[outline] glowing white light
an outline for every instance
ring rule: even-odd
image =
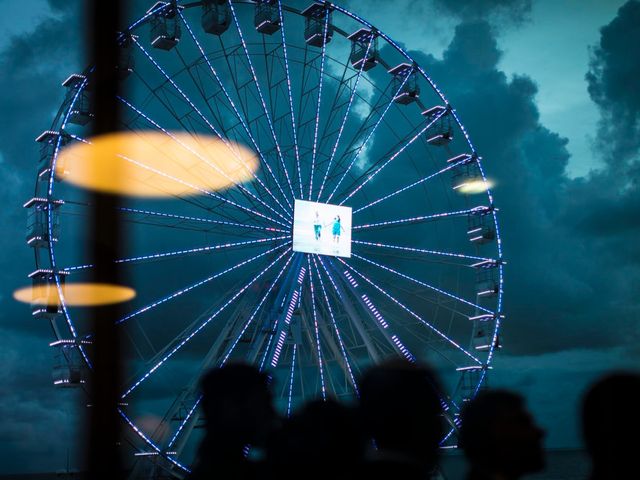
[[[476,194],[485,192],[490,189],[494,187],[495,183],[490,180],[483,180],[479,178],[475,179],[470,179],[460,184],[456,185],[455,190],[461,193],[468,194]]]

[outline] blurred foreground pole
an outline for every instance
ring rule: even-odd
[[[93,375],[89,384],[91,406],[88,413],[87,471],[90,479],[103,479],[116,480],[124,477],[123,464],[121,457],[122,421],[117,412],[119,390],[122,385],[122,368],[121,347],[115,321],[120,310],[119,304],[95,307],[92,312],[93,350]],[[121,25],[122,0],[90,0],[88,11],[89,61],[96,67],[91,79],[93,91],[95,119],[93,135],[95,136],[118,130],[119,110],[116,98],[119,87],[116,68],[118,57],[116,33]],[[93,282],[120,285],[124,283],[114,262],[121,255],[123,234],[116,210],[120,200],[117,196],[93,192],[90,198],[92,208],[89,229],[91,263],[95,264]]]

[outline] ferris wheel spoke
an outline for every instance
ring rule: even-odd
[[[354,156],[336,184],[333,189],[327,200],[328,203],[331,200],[346,177],[356,163],[358,159],[369,143],[369,141],[374,135],[378,128],[382,123],[388,111],[393,104],[393,99],[402,89],[406,83],[409,77],[407,76],[400,84],[394,93],[388,99],[383,111],[378,119],[367,135],[366,137],[358,147]],[[354,138],[354,141],[359,135],[357,132]]]
[[[196,412],[198,407],[202,400],[203,396],[201,394],[193,404],[185,416],[176,430],[174,434],[167,445],[167,449],[171,449],[175,444],[178,439],[183,432],[186,426],[193,417]]]
[[[352,90],[351,91],[348,103],[338,132],[337,137],[331,152],[330,156],[316,201],[319,201],[324,189],[325,183],[328,177],[335,156],[352,106],[360,79],[364,70],[365,62],[363,61],[357,72],[356,79]],[[369,51],[374,41],[374,36],[372,35],[369,40],[365,53],[365,58],[368,58]]]
[[[245,223],[229,220],[217,220],[210,218],[198,217],[187,215],[126,207],[118,207],[116,210],[123,215],[123,221],[128,223],[154,226],[162,228],[181,229],[194,231],[223,233],[227,235],[238,236],[257,235],[261,233],[290,234],[290,230],[258,224]],[[221,213],[219,208],[206,207],[195,202],[184,199],[187,203],[191,203],[221,218],[232,218]],[[65,199],[65,206],[70,204],[88,208],[89,203]],[[79,212],[67,212],[61,210],[60,215],[77,216]]]
[[[287,417],[291,417],[292,401],[293,396],[294,376],[296,361],[297,345],[295,342],[293,346],[292,360],[290,372],[288,397],[287,408]]]
[[[317,158],[318,136],[320,117],[320,111],[322,95],[323,84],[326,53],[326,39],[329,20],[329,15],[330,11],[327,7],[325,10],[325,18],[323,28],[323,39],[321,51],[320,76],[319,79],[316,112],[314,134],[313,139],[312,156],[309,186],[309,200],[312,200],[313,182],[315,171],[315,165]]]
[[[313,260],[316,274],[318,278],[321,289],[325,302],[326,307],[330,317],[333,328],[335,333],[346,369],[352,386],[356,394],[359,395],[358,387],[353,372],[340,331],[336,321],[321,275],[320,270],[314,256]]]
[[[222,360],[220,363],[221,366],[226,363],[243,336],[253,321],[260,310],[260,309],[271,293],[273,289],[283,274],[288,268],[295,254],[291,254],[288,259],[277,275],[256,307],[235,339],[229,347]]]
[[[446,252],[426,249],[411,247],[373,242],[366,241],[352,240],[353,244],[363,245],[373,247],[397,250],[431,255],[457,258],[465,260],[484,261],[492,261],[493,259],[453,252]]]
[[[209,317],[190,333],[185,337],[178,339],[177,343],[157,362],[143,375],[124,392],[121,396],[122,400],[128,396],[173,356],[176,353],[181,349],[200,332],[213,320],[268,271],[286,255],[291,250],[288,248],[282,253],[266,267],[256,275]]]
[[[372,340],[369,333],[365,327],[364,323],[360,321],[361,316],[356,313],[354,309],[350,307],[350,302],[345,291],[339,286],[320,256],[317,257],[318,261],[330,282],[337,297],[337,302],[345,308],[350,320],[350,324],[358,334],[372,361],[376,363],[382,360],[385,354],[379,348]],[[332,268],[335,265],[331,264]]]
[[[398,189],[391,193],[378,198],[370,202],[363,206],[353,210],[353,214],[357,213],[371,207],[397,195],[407,191],[428,181],[439,176],[440,175],[455,168],[463,162],[457,162],[449,165],[441,169],[436,172],[429,175],[409,184]]]
[[[388,298],[395,304],[413,317],[436,334],[455,348],[473,360],[479,365],[483,363],[476,357],[465,349],[452,339],[423,318],[418,314],[413,311],[403,303],[374,282],[369,278],[342,259],[340,258],[336,258],[351,271],[357,275],[374,288]]]
[[[282,219],[288,222],[289,218],[286,217],[264,201],[259,198],[248,189],[241,184],[237,183],[216,165],[191,148],[170,132],[164,128],[132,104],[123,98],[118,97],[118,99],[137,114],[143,118],[156,129],[162,132],[183,148],[204,162],[219,174],[223,176],[244,193],[262,205]],[[243,162],[244,168],[256,179],[258,178],[252,170]],[[228,143],[225,143],[228,145],[231,153],[232,150]]]
[[[269,227],[258,225],[235,222],[224,220],[216,220],[208,218],[190,216],[172,213],[152,211],[150,210],[125,207],[118,207],[119,211],[129,215],[140,215],[143,217],[150,217],[176,221],[179,223],[166,226],[169,228],[181,228],[176,225],[185,222],[192,222],[198,224],[203,224],[229,227],[234,229],[239,228],[243,229],[256,230],[261,232],[288,233],[290,231],[274,227]],[[139,221],[132,220],[136,223],[143,223],[145,222]],[[211,231],[204,228],[203,231]],[[159,224],[150,224],[154,226]]]
[[[438,114],[421,129],[407,142],[385,161],[377,168],[375,169],[373,173],[364,173],[364,180],[343,199],[338,205],[342,205],[364,187],[369,182],[379,174],[384,168],[401,154],[419,138],[443,116],[449,112],[445,109],[443,112]]]
[[[178,290],[139,309],[127,315],[116,321],[116,324],[121,324],[132,318],[144,313],[197,288],[234,270],[235,270],[286,246],[290,242],[286,242],[275,247],[271,248],[266,251],[243,260],[234,265],[206,278],[188,286]]]
[[[375,304],[374,300],[370,296],[365,293],[358,292],[358,284],[346,270],[343,275],[346,287],[357,300],[363,310],[369,316],[376,328],[392,351],[404,357],[411,362],[415,362],[415,357],[401,340],[396,333],[394,333],[390,323],[389,324]],[[332,264],[333,269],[338,271],[336,267]]]
[[[165,452],[148,437],[124,412],[120,407],[117,408],[118,412],[123,419],[138,436],[158,455],[161,456],[180,469],[185,472],[190,472],[189,468],[179,462],[172,456]]]
[[[196,131],[191,125],[186,123],[170,104],[157,93],[160,88],[153,88],[142,76],[138,76],[141,81],[146,87],[151,94],[177,122],[181,126],[184,131],[189,132],[193,135],[197,135]],[[132,121],[126,125],[131,131],[136,131]],[[231,198],[233,191],[229,190],[227,193]],[[245,199],[249,201],[253,206],[253,202],[245,195]],[[186,200],[185,197],[176,196],[182,200]]]
[[[231,63],[230,59],[233,58],[235,61],[235,51],[228,52],[225,46],[221,36],[218,37],[224,55],[223,56],[228,69],[230,78],[238,94],[238,100],[248,127],[253,123],[257,123],[261,116],[252,119],[250,113],[251,109],[246,98],[243,102],[243,96],[240,92],[247,87],[247,84],[239,85],[236,77],[237,73]],[[269,173],[270,177],[265,176],[265,180],[274,183],[275,187],[280,193],[284,201],[290,206],[289,200],[277,176],[272,169],[269,161],[265,160],[264,165]],[[262,151],[264,156],[265,148],[263,145]],[[261,133],[257,130],[256,135],[257,136]],[[261,143],[259,139],[256,143]],[[289,211],[293,208],[289,207]]]
[[[119,264],[139,263],[149,260],[155,260],[201,253],[211,253],[220,250],[259,244],[263,243],[272,242],[289,238],[288,236],[280,236],[261,239],[227,243],[215,245],[210,245],[188,249],[156,253],[125,258],[115,260],[114,263]],[[90,264],[85,265],[66,267],[66,271],[75,271],[92,268],[96,265]]]
[[[236,117],[242,126],[251,143],[274,180],[278,182],[262,151],[251,132],[246,120],[241,114],[238,109],[213,65],[208,57],[205,53],[201,45],[182,13],[181,11],[179,14],[190,35],[205,61],[222,92],[232,109]],[[259,183],[276,202],[278,202],[274,195],[262,181],[256,175],[256,179]],[[288,174],[285,169],[285,173],[288,180]],[[207,105],[211,108],[207,100]]]
[[[360,255],[354,253],[352,256],[369,264],[394,274],[402,278],[434,291],[440,294],[448,297],[479,310],[489,314],[494,314],[495,312],[451,293],[410,276],[402,273],[390,267],[381,264]]]
[[[200,187],[187,182],[141,162],[121,154],[117,154],[116,156],[136,166],[171,180],[202,194],[216,199],[264,219],[288,228],[288,225],[282,222],[236,202]],[[77,136],[72,137],[76,139],[88,144],[91,144],[91,142],[82,138]]]
[[[144,54],[162,75],[165,79],[202,120],[211,131],[227,146],[237,159],[240,162],[246,167],[246,165],[240,155],[229,145],[228,141],[183,91],[171,77],[162,68],[158,63],[144,48],[134,37],[133,41]],[[285,213],[288,210],[279,203],[276,199],[276,202]],[[252,176],[256,178],[255,174],[251,171]],[[156,92],[152,91],[153,94],[157,96]]]
[[[300,155],[298,142],[297,129],[295,118],[293,100],[290,71],[288,59],[285,30],[285,23],[283,13],[281,0],[277,0],[280,22],[281,37],[282,41],[283,57],[285,68],[286,79],[288,96],[292,127],[292,131],[296,161],[297,173],[301,200],[303,197],[303,192],[302,177],[300,161]]]
[[[182,180],[124,156],[116,155],[120,158],[140,168],[145,169],[170,180],[178,183],[199,194],[182,196],[171,194],[170,196],[180,201],[204,210],[209,214],[214,215],[222,220],[215,220],[206,218],[131,208],[118,208],[119,212],[127,214],[128,218],[124,218],[123,221],[162,227],[179,228],[194,230],[211,231],[210,229],[194,227],[193,224],[225,225],[231,228],[250,228],[269,232],[284,233],[290,231],[289,225],[283,225],[286,229],[268,226],[272,223],[280,223],[276,220],[249,209],[240,204],[188,183]],[[89,208],[92,203],[65,198],[65,206],[71,205]],[[175,219],[176,223],[172,225],[164,225],[149,221],[150,218],[169,220],[171,218]],[[69,135],[72,140],[89,144],[90,142],[76,135]],[[80,212],[68,212],[61,210],[61,215],[77,216]],[[217,201],[215,205],[206,204],[203,200],[212,198]],[[238,218],[238,213],[249,214],[247,218]],[[183,224],[190,221],[192,225],[188,228]],[[250,219],[258,223],[245,223]],[[136,219],[135,215],[140,215],[141,219]],[[238,234],[234,229],[231,234]]]
[[[248,49],[237,16],[235,9],[232,2],[229,2],[230,9],[248,63],[258,94],[274,143],[280,161],[293,199],[295,196],[291,182],[278,139],[269,113],[265,101]],[[290,208],[293,209],[292,205],[288,201],[285,197]]]
[[[320,377],[322,398],[326,401],[326,390],[324,373],[322,352],[321,348],[316,305],[314,284],[311,266],[310,256],[308,254],[307,260],[309,275],[310,294],[311,298],[312,311],[314,328],[316,345],[318,366]]]
[[[447,212],[423,216],[418,216],[399,219],[394,220],[390,220],[354,226],[352,228],[353,231],[374,228],[394,226],[400,226],[408,224],[424,222],[429,221],[468,215],[477,211],[473,208],[463,210]]]
[[[290,291],[291,295],[287,302],[287,309],[282,312],[274,318],[271,327],[272,334],[268,338],[260,363],[260,370],[263,370],[268,359],[272,368],[276,367],[280,357],[287,332],[290,328],[295,309],[301,304],[304,282],[307,271],[305,267],[302,263],[302,253],[297,253],[299,260],[291,273],[294,274],[289,280],[285,280],[281,292]],[[283,298],[287,301],[287,295]],[[294,284],[297,280],[297,286]],[[272,343],[276,340],[275,344]]]

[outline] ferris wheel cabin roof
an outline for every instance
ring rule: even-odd
[[[325,13],[328,8],[329,11],[333,10],[333,6],[329,5],[315,3],[302,10],[301,14],[306,17],[316,18],[317,19],[321,19]]]
[[[356,42],[368,42],[376,34],[369,29],[365,28],[361,28],[348,36],[347,39]]]
[[[62,82],[62,86],[69,88],[74,88],[78,87],[85,81],[87,77],[86,76],[81,74],[73,73]]]
[[[91,341],[83,339],[77,338],[73,338],[75,339],[59,339],[50,343],[49,344],[50,347],[53,347],[61,345],[91,345],[92,343]]]
[[[431,118],[443,113],[443,112],[447,110],[447,107],[442,105],[437,105],[432,107],[421,112],[421,115],[427,118]]]
[[[146,12],[147,14],[151,14],[156,16],[168,18],[173,18],[179,11],[184,9],[185,7],[181,5],[178,5],[167,2],[158,1],[150,8]]]
[[[450,164],[461,162],[465,164],[470,163],[474,161],[478,158],[476,154],[472,154],[465,153],[452,157],[447,160],[447,163]]]
[[[56,138],[60,135],[60,132],[51,130],[46,130],[38,136],[35,140],[36,142],[41,143],[47,141],[49,141]]]
[[[64,204],[64,200],[57,200],[49,199],[42,197],[33,197],[23,204],[23,208],[30,208],[35,205],[47,204],[51,204],[55,206],[59,206]]]
[[[481,268],[488,269],[492,268],[496,268],[498,266],[507,263],[503,261],[495,259],[488,259],[472,264],[471,267],[480,269]]]
[[[56,270],[52,269],[41,268],[35,270],[28,275],[28,278],[43,278],[48,276],[57,275],[67,276],[70,272],[65,270],[57,269]]]
[[[415,69],[413,65],[409,63],[402,63],[388,70],[388,73],[393,74],[391,75],[397,76],[404,77],[409,75],[415,71]]]

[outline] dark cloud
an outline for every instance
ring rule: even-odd
[[[632,222],[634,205],[639,204],[631,198],[631,175],[612,183],[603,174],[572,182],[565,173],[569,157],[567,140],[541,125],[535,96],[538,88],[527,76],[508,77],[497,68],[501,53],[496,42],[495,33],[487,21],[460,23],[442,61],[416,52],[416,57],[436,81],[442,79],[446,94],[460,115],[484,160],[486,171],[497,183],[495,194],[500,213],[506,260],[506,296],[505,311],[509,317],[504,328],[506,349],[515,354],[521,354],[587,347],[605,348],[637,339],[638,303],[629,290],[638,277],[638,263],[630,260],[640,258],[633,240],[637,228]],[[622,188],[615,195],[607,185],[618,185]],[[625,268],[611,268],[613,258]]]
[[[591,265],[601,270],[602,286],[599,297],[607,299],[608,315],[611,330],[621,322],[620,338],[637,342],[638,330],[630,326],[640,318],[637,295],[640,284],[640,246],[637,241],[639,229],[640,207],[640,185],[638,181],[640,170],[640,96],[636,87],[640,64],[640,2],[629,1],[619,9],[616,17],[607,25],[602,28],[600,42],[593,48],[589,72],[586,76],[591,97],[599,107],[601,116],[596,139],[597,153],[603,157],[605,167],[592,173],[585,179],[571,182],[562,219],[574,228],[576,234],[590,239],[592,248],[590,254]]]
[[[478,0],[474,1],[462,0],[434,0],[435,5],[450,14],[465,20],[492,19],[493,18],[504,22],[506,20],[519,24],[527,20],[530,16],[532,4],[532,0]]]
[[[68,448],[74,448],[78,417],[77,398],[71,391],[66,393],[54,390],[51,378],[52,351],[48,344],[50,340],[50,327],[31,318],[28,308],[10,299],[11,290],[28,284],[27,274],[33,266],[33,255],[24,243],[25,212],[21,204],[32,195],[39,154],[34,138],[49,126],[48,121],[55,113],[64,93],[59,83],[78,66],[83,42],[79,27],[79,15],[72,15],[79,2],[51,2],[55,16],[44,17],[30,32],[10,38],[0,53],[0,67],[3,73],[0,77],[0,108],[5,118],[4,126],[0,132],[0,174],[3,179],[0,197],[3,207],[0,213],[0,224],[4,227],[0,243],[3,254],[0,258],[0,283],[2,287],[0,317],[2,345],[0,352],[3,368],[0,378],[0,411],[3,419],[0,434],[4,445],[0,460],[3,473],[66,469]]]
[[[3,367],[0,377],[0,413],[3,419],[0,423],[0,436],[4,445],[0,455],[0,462],[3,474],[18,472],[23,473],[30,473],[61,470],[67,468],[67,454],[72,462],[69,466],[73,469],[78,469],[76,446],[76,439],[80,430],[79,415],[83,410],[81,392],[74,390],[56,390],[51,383],[51,369],[38,367],[52,364],[52,353],[47,343],[39,336],[33,336],[1,328],[2,344],[0,351],[0,357]]]
[[[53,11],[60,12],[69,12],[77,9],[78,7],[77,2],[70,1],[64,0],[47,0],[50,7]]]
[[[34,140],[42,131],[49,128],[49,123],[62,99],[64,91],[60,84],[67,75],[77,70],[82,52],[83,38],[79,28],[81,17],[77,14],[79,2],[68,2],[63,12],[44,18],[34,26],[32,31],[10,38],[5,48],[0,53],[0,64],[3,74],[0,78],[0,90],[6,93],[0,97],[0,111],[9,113],[5,127],[0,132],[0,174],[4,180],[0,194],[0,201],[4,207],[0,215],[1,225],[12,225],[11,229],[0,238],[0,249],[11,254],[0,257],[0,283],[4,287],[2,291],[4,308],[0,312],[0,321],[8,328],[29,332],[38,332],[48,339],[48,328],[36,329],[28,315],[27,309],[9,298],[10,291],[27,284],[27,276],[33,265],[33,254],[24,242],[25,211],[21,206],[33,193],[39,155],[38,147]],[[21,318],[27,321],[16,321]]]
[[[598,147],[604,154],[604,159],[614,175],[627,176],[637,172],[638,164],[637,154],[640,147],[640,90],[636,87],[640,74],[640,58],[638,46],[640,42],[640,2],[634,0],[628,2],[620,8],[615,19],[601,29],[600,43],[591,49],[590,69],[586,75],[589,93],[594,102],[600,107],[601,117],[597,141]],[[637,176],[628,176],[628,183],[637,190]]]
[[[617,110],[624,111],[636,116],[640,111],[640,92],[639,88],[634,88],[640,75],[640,60],[637,55],[637,45],[640,45],[640,2],[633,0],[623,5],[619,10],[615,19],[601,29],[601,39],[599,44],[592,49],[590,69],[586,77],[589,85],[589,92],[593,100],[604,110]]]
[[[638,181],[640,170],[640,94],[636,88],[640,67],[640,2],[629,1],[619,9],[617,16],[607,25],[602,28],[600,42],[592,49],[590,68],[586,76],[591,97],[599,107],[601,115],[596,140],[597,151],[602,155],[605,165],[603,169],[593,172],[586,180],[573,182],[570,198],[571,211],[577,213],[571,216],[567,211],[567,220],[573,222],[577,231],[593,236],[602,255],[618,264],[617,268],[626,270],[638,265],[640,258],[640,249],[637,245],[638,223],[640,216],[640,185]],[[623,284],[638,282],[639,275],[635,270]]]
[[[49,127],[47,118],[51,118],[62,98],[63,90],[59,83],[77,68],[83,38],[78,34],[76,17],[67,14],[56,18],[46,18],[35,26],[33,31],[10,39],[7,46],[0,54],[0,67],[3,72],[0,82],[0,89],[5,93],[0,99],[0,111],[11,113],[6,126],[0,133],[0,173],[6,181],[0,193],[0,200],[5,207],[2,212],[2,224],[23,225],[25,216],[21,205],[32,193],[38,158],[38,150],[34,140],[37,135]],[[17,245],[23,242],[21,237],[4,236],[0,242],[11,250],[27,256],[28,248],[17,249]],[[15,257],[7,256],[0,260],[0,266],[15,262]]]

